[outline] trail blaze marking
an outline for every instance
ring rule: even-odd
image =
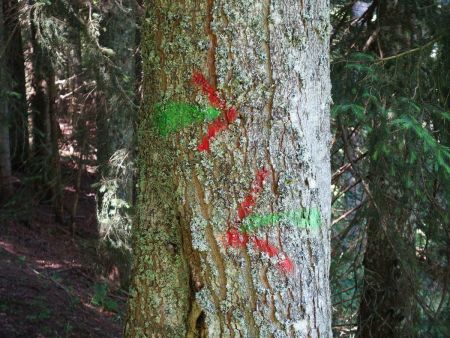
[[[260,239],[255,236],[249,236],[247,233],[239,231],[238,226],[245,218],[251,214],[256,204],[257,197],[262,190],[264,182],[268,175],[267,169],[263,168],[257,172],[249,192],[237,208],[237,218],[233,227],[227,230],[225,235],[226,245],[235,248],[245,248],[251,240],[257,250],[267,254],[271,257],[282,255],[278,263],[278,268],[285,273],[291,273],[294,269],[294,265],[291,259],[287,255],[271,244],[266,240]],[[192,80],[195,84],[201,88],[203,94],[207,96],[211,106],[220,110],[221,114],[218,118],[208,125],[207,134],[203,137],[201,143],[197,146],[200,152],[205,151],[210,152],[210,141],[220,132],[226,129],[232,123],[236,120],[238,115],[234,106],[227,107],[226,100],[220,97],[217,92],[200,72],[194,72]]]
[[[251,236],[245,232],[239,231],[237,227],[247,216],[249,216],[255,206],[258,195],[263,189],[263,185],[268,173],[267,169],[263,168],[256,173],[256,177],[252,184],[249,192],[239,206],[237,212],[238,215],[233,228],[226,231],[226,244],[234,248],[245,248],[250,240],[258,251],[265,253],[270,257],[283,255],[284,257],[278,261],[278,268],[285,273],[291,273],[294,269],[294,265],[290,258],[286,254],[282,252],[275,246],[271,244],[266,240],[261,239],[253,235]]]
[[[162,103],[155,104],[155,113],[153,119],[154,124],[161,135],[166,136],[171,133],[195,123],[199,123],[205,121],[212,121],[220,115],[220,111],[212,107],[199,107],[199,106],[187,103],[175,102],[166,102]]]
[[[209,101],[212,106],[220,110],[222,114],[214,121],[210,124],[208,126],[207,134],[203,137],[201,142],[198,146],[198,151],[210,151],[210,143],[211,139],[215,137],[217,133],[226,129],[228,125],[232,123],[236,120],[238,115],[235,107],[232,106],[228,108],[225,100],[219,97],[217,92],[210,84],[202,74],[198,72],[194,72],[193,76],[193,80],[194,84],[198,85],[202,90],[203,94],[207,95]]]
[[[257,172],[249,192],[237,208],[237,216],[233,225],[229,225],[224,237],[225,245],[234,248],[246,248],[250,241],[258,251],[265,253],[270,257],[278,257],[277,267],[284,273],[293,273],[295,266],[291,259],[282,251],[267,240],[249,234],[249,232],[259,227],[277,222],[284,219],[297,221],[300,226],[305,226],[307,221],[311,227],[319,226],[320,220],[319,210],[315,208],[310,209],[307,218],[304,211],[298,211],[264,215],[251,215],[255,206],[258,195],[262,192],[264,183],[268,175],[267,168],[261,168]],[[207,96],[211,107],[201,107],[188,103],[168,102],[155,105],[154,124],[161,135],[165,136],[175,131],[198,122],[211,121],[206,132],[197,148],[200,152],[205,151],[210,152],[210,142],[218,133],[224,130],[237,119],[238,114],[234,106],[228,107],[225,99],[221,98],[213,87],[200,72],[194,72],[192,78],[193,83],[201,88],[202,93]]]
[[[269,226],[278,222],[283,221],[287,221],[291,223],[295,226],[299,228],[307,228],[314,229],[320,227],[320,213],[318,208],[313,207],[309,209],[301,209],[294,211],[281,212],[277,213],[262,215],[251,215],[246,219],[244,223],[240,228],[240,232],[251,232],[257,229],[265,226]]]
[[[240,221],[241,221],[250,214],[254,207],[256,203],[256,198],[258,194],[262,191],[263,187],[264,181],[268,175],[267,169],[263,168],[257,171],[255,182],[254,180],[250,191],[238,208],[238,217]]]
[[[244,233],[239,232],[239,230],[235,228],[233,228],[226,231],[226,244],[234,248],[242,248],[246,247],[249,241],[249,235]]]

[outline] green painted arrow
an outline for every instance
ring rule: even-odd
[[[306,209],[291,211],[275,213],[271,214],[263,215],[254,214],[249,216],[245,219],[243,224],[240,229],[243,232],[252,232],[262,227],[266,226],[270,226],[281,221],[285,221],[299,228],[308,228],[312,229],[319,228],[321,223],[320,218],[320,213],[318,208],[309,208],[311,209]]]
[[[170,102],[159,103],[155,105],[154,110],[153,122],[158,131],[162,136],[166,136],[171,133],[194,124],[216,119],[221,114],[218,110],[212,107],[200,107],[196,105],[187,103],[174,102]]]

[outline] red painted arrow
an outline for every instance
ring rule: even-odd
[[[210,151],[210,140],[215,137],[217,133],[226,129],[228,125],[232,123],[236,120],[238,115],[236,109],[232,106],[227,108],[226,102],[224,99],[220,98],[217,92],[201,73],[197,72],[193,72],[193,82],[201,88],[203,93],[207,96],[209,101],[212,106],[220,110],[222,114],[214,121],[208,125],[208,130],[206,135],[202,138],[202,142],[199,144],[198,149],[200,151]]]
[[[238,230],[238,226],[244,218],[251,214],[255,205],[258,194],[262,191],[264,182],[269,173],[265,167],[257,171],[256,177],[251,186],[250,191],[238,207],[237,213],[238,213],[236,221],[233,228],[226,231],[226,245],[236,248],[245,248],[251,239],[251,240],[257,250],[267,254],[271,257],[278,256],[281,254],[285,257],[278,262],[278,268],[285,273],[291,273],[294,269],[294,265],[291,259],[286,254],[282,252],[275,246],[271,244],[266,240],[261,239],[255,236],[250,236],[246,233],[242,233]]]

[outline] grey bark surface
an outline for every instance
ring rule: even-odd
[[[139,188],[138,217],[134,232],[134,267],[126,337],[331,337],[331,311],[329,281],[330,247],[330,169],[329,150],[330,138],[329,115],[330,93],[328,48],[329,28],[328,1],[216,1],[203,2],[191,1],[147,1],[147,23],[143,29],[144,101],[139,123]],[[277,259],[260,252],[250,242],[246,248],[238,249],[224,245],[227,224],[235,221],[237,207],[247,195],[257,170],[263,167],[269,169],[269,178],[257,200],[254,213],[260,214],[318,208],[321,215],[321,227],[301,229],[286,221],[256,231],[258,236],[281,248],[295,263],[293,274],[284,274],[276,267]],[[211,141],[211,152],[198,152],[197,147],[206,130],[206,124],[185,129],[168,137],[160,137],[152,126],[153,105],[164,100],[208,105],[208,100],[192,83],[192,72],[201,71],[224,98],[238,109],[239,119]]]

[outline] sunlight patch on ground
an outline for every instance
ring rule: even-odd
[[[16,252],[14,248],[14,245],[10,243],[0,240],[0,247],[1,247],[8,252],[15,255],[19,255],[20,254]]]

